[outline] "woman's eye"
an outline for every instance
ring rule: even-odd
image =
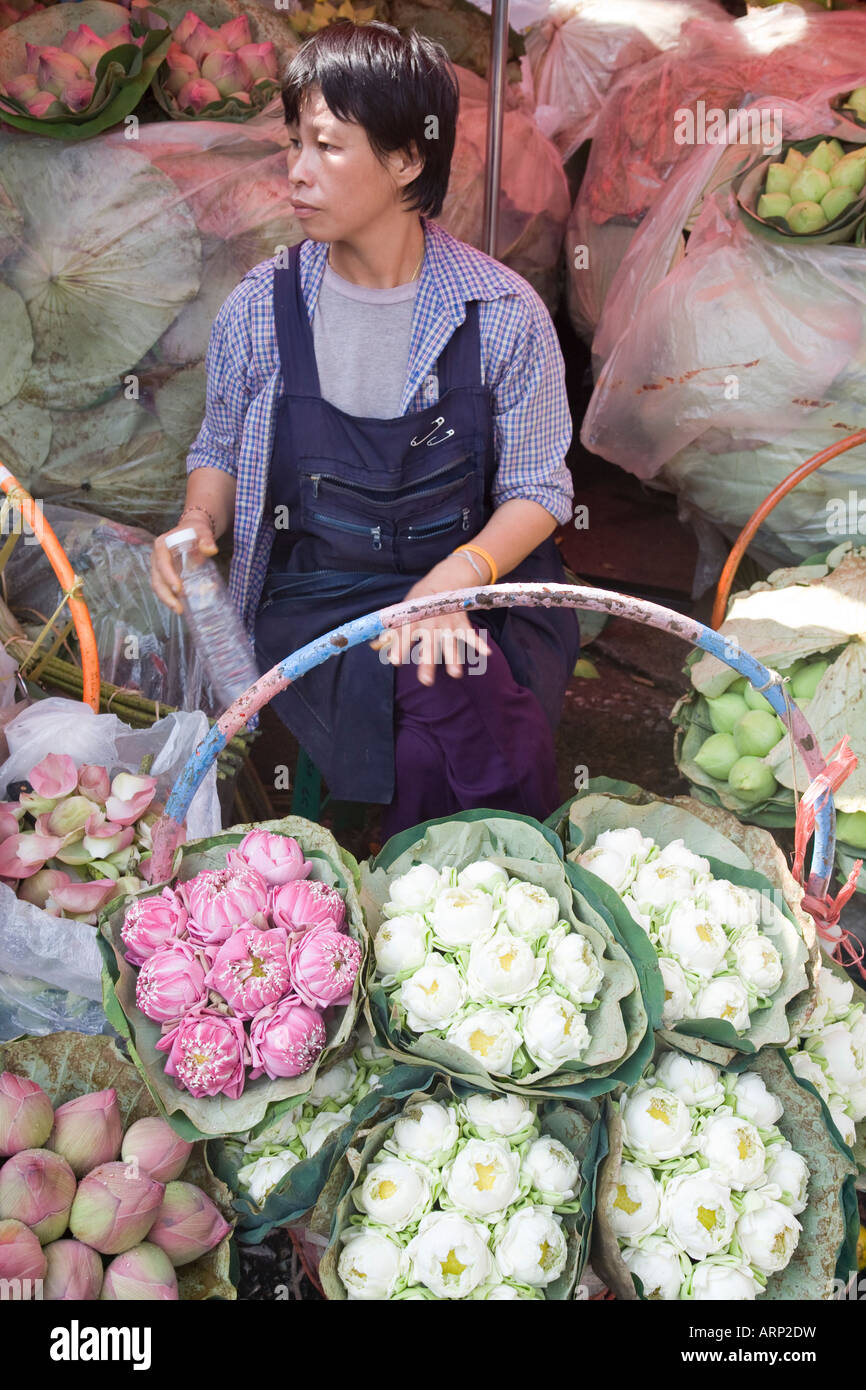
[[[333,148],[329,143],[322,141],[318,141],[319,148],[328,149]]]

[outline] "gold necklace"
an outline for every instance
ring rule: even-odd
[[[420,258],[410,279],[410,282],[415,280],[420,270],[426,251],[426,242]],[[327,265],[333,269],[333,266],[331,258],[331,246],[329,245],[327,260]]]

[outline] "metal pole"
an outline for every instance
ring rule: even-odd
[[[488,111],[483,232],[483,249],[490,256],[496,257],[502,149],[504,106],[508,41],[509,0],[492,0],[491,24],[492,28],[492,39],[488,86]]]

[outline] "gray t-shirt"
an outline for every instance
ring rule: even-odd
[[[409,346],[418,280],[391,288],[367,288],[342,279],[330,266],[326,266],[317,302],[312,327],[322,398],[352,416],[386,419],[398,417],[408,368]]]

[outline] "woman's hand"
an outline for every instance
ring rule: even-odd
[[[192,529],[196,532],[199,553],[202,559],[216,555],[218,549],[210,520],[202,510],[192,510],[182,517],[176,526],[156,539],[153,548],[151,566],[151,586],[156,596],[175,613],[181,614],[184,609],[180,600],[181,585],[175,559],[165,543],[166,537],[184,529]]]
[[[490,650],[486,634],[474,628],[466,610],[414,622],[382,634],[370,644],[374,650],[387,652],[387,660],[395,666],[411,660],[417,662],[419,682],[428,686],[434,683],[436,665],[444,665],[447,675],[457,678],[462,677],[463,669],[466,659],[469,651],[486,658]],[[463,556],[451,555],[437,565],[407,593],[406,600],[479,584],[478,577]]]

